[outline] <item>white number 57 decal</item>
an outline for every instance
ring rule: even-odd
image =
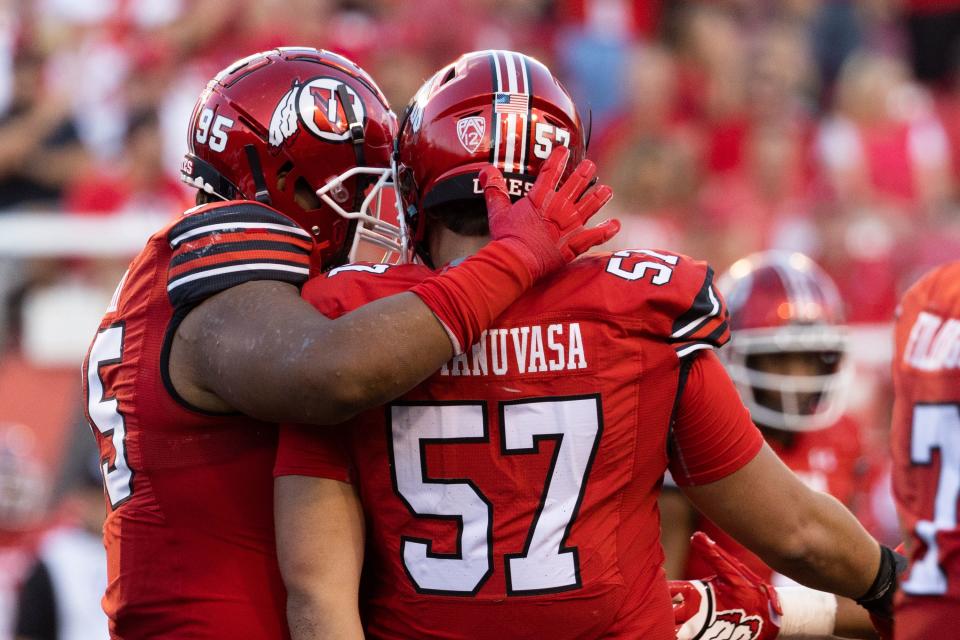
[[[402,536],[401,552],[405,569],[418,592],[453,595],[475,595],[493,572],[492,504],[470,479],[430,479],[424,458],[425,444],[490,443],[485,403],[398,403],[391,406],[391,455],[395,490],[414,517],[458,521],[460,534],[455,554],[433,553],[431,540]],[[575,589],[582,586],[577,548],[565,545],[581,503],[602,430],[599,396],[580,396],[507,402],[499,404],[502,455],[538,454],[540,440],[557,440],[549,475],[523,548],[504,555],[507,595],[530,595]]]
[[[658,286],[669,283],[673,274],[673,267],[677,265],[679,258],[674,255],[666,254],[646,249],[624,250],[613,253],[607,264],[606,271],[611,274],[627,280],[633,281],[641,279],[651,272],[650,282]],[[634,262],[628,270],[623,267],[624,260],[630,257],[646,256],[653,258],[658,261],[642,260]]]

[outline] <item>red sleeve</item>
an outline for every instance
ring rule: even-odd
[[[196,208],[169,229],[167,238],[172,254],[167,269],[167,289],[171,306],[180,309],[189,309],[217,293],[246,282],[258,280],[274,280],[302,286],[312,272],[315,244],[312,236],[283,214],[256,202],[227,202]]]
[[[652,249],[630,249],[610,254],[605,266],[606,282],[618,292],[613,294],[612,308],[622,308],[623,313],[642,319],[645,330],[656,339],[664,339],[671,344],[680,359],[684,359],[704,350],[719,348],[729,341],[729,312],[723,297],[714,285],[714,270],[706,263],[678,254]],[[639,292],[633,291],[639,285]]]
[[[763,439],[739,397],[737,390],[714,352],[703,351],[692,361],[676,412],[672,433],[670,471],[679,486],[701,485],[717,481],[739,470],[757,455],[763,444]]]
[[[344,430],[300,425],[283,425],[280,429],[278,448],[274,470],[274,477],[297,475],[330,479],[349,483],[353,483],[353,470],[351,460],[347,450],[346,435]]]
[[[678,269],[678,284],[684,287],[678,290],[687,293],[677,299],[681,313],[674,315],[669,340],[680,358],[684,358],[702,350],[719,348],[728,342],[730,337],[729,322],[729,314],[724,298],[713,284],[714,274],[712,268],[703,262],[686,259],[680,262],[684,269]]]

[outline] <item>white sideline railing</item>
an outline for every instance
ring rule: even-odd
[[[88,216],[57,213],[16,212],[0,214],[0,258],[64,258],[73,257],[130,258],[138,253],[148,237],[164,226],[171,218],[165,215],[135,215],[125,214],[109,216],[95,215]],[[850,333],[852,358],[861,365],[868,367],[886,367],[892,356],[892,328],[889,323],[852,326]]]
[[[137,254],[149,236],[164,226],[171,218],[166,215],[71,215],[60,213],[18,212],[0,213],[0,258],[55,258],[79,257],[128,258]]]

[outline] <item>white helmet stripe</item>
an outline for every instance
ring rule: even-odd
[[[514,172],[514,160],[517,153],[516,145],[517,141],[517,135],[518,115],[514,113],[507,114],[507,144],[505,164],[505,171]],[[514,53],[509,51],[502,51],[507,66],[508,92],[511,94],[519,93],[519,70],[518,59]]]
[[[516,61],[513,52],[507,51],[500,51],[500,54],[504,56],[507,72],[508,85],[507,86],[507,91],[511,93],[516,93],[519,91],[518,82],[518,71]]]
[[[783,268],[783,265],[778,261],[773,261],[771,265],[777,274],[779,280],[785,291],[787,299],[792,305],[798,302],[799,294],[788,270]]]
[[[527,70],[524,58],[520,54],[514,53],[521,71],[522,86],[521,87],[523,93],[528,96],[527,105],[527,112],[522,118],[522,134],[518,141],[520,148],[520,156],[518,172],[525,173],[526,167],[526,156],[530,122],[530,95],[531,95]]]
[[[798,290],[801,292],[801,297],[803,304],[804,314],[811,303],[815,303],[816,302],[814,293],[810,285],[810,281],[806,272],[802,272],[794,269],[790,269],[789,272],[796,282]]]
[[[491,134],[494,138],[494,147],[492,163],[496,168],[500,162],[500,139],[501,123],[500,116],[494,103],[492,110],[491,123]],[[503,83],[499,59],[496,51],[490,51],[493,60],[494,78],[495,82],[494,91],[494,95],[502,90]]]

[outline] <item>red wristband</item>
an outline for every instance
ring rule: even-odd
[[[533,284],[533,278],[524,264],[510,247],[510,239],[491,241],[482,249],[456,266],[423,281],[411,289],[432,311],[447,331],[456,356],[479,340],[481,332],[487,329],[497,317]]]

